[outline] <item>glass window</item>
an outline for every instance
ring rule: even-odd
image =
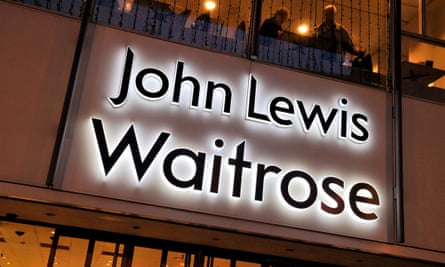
[[[443,1],[427,1],[427,4],[425,8],[426,14],[426,35],[430,37],[442,40],[445,40],[445,28],[438,25],[444,25],[445,22]]]
[[[44,227],[9,222],[0,221],[0,266],[16,266],[39,267],[46,267],[48,262],[52,242],[51,238],[55,229]]]
[[[76,17],[80,17],[83,11],[83,10],[85,3],[83,0],[15,0],[15,1],[26,4],[36,6],[50,10],[62,13],[66,15],[70,15]]]
[[[418,97],[424,98],[445,103],[445,58],[441,55],[445,55],[445,48],[429,44],[414,38],[406,37],[402,37],[402,49],[403,53],[402,60],[402,89],[404,93]]]
[[[418,22],[420,17],[421,19],[421,16],[419,16],[419,11],[421,10],[419,7],[419,0],[402,0],[401,9],[401,18],[402,22],[401,24],[402,30],[414,33],[421,33],[421,27],[418,26],[422,24]]]
[[[441,40],[445,40],[445,29],[442,27],[438,27],[438,25],[443,25],[445,22],[445,18],[443,15],[443,4],[441,1],[419,0],[402,0],[401,10],[402,14],[402,30],[405,31],[423,36]]]
[[[167,258],[166,266],[169,267],[186,267],[193,266],[194,264],[194,256],[188,253],[171,251],[168,251]]]
[[[98,22],[124,28],[178,42],[213,50],[235,54],[245,54],[247,28],[250,22],[250,0],[235,0],[223,1],[209,0],[205,1],[195,0],[176,0],[154,1],[126,0],[98,0],[93,19]]]
[[[212,256],[207,256],[205,259],[205,261],[204,266],[209,267],[230,267],[231,265],[231,261],[230,259],[214,257]]]
[[[330,1],[316,0],[301,1],[293,0],[264,0],[261,9],[261,20],[258,41],[258,55],[260,60],[314,72],[337,76],[354,80],[364,75],[355,75],[355,71],[365,71],[369,73],[385,74],[387,70],[387,56],[386,52],[387,42],[387,23],[386,19],[387,1],[341,1],[332,6]],[[370,80],[372,75],[367,76]]]
[[[261,264],[257,263],[242,261],[236,261],[236,267],[261,267]]]
[[[94,0],[95,5],[92,17],[93,22],[132,31],[162,39],[205,49],[259,60],[265,62],[340,78],[346,80],[380,86],[385,86],[387,69],[387,36],[388,32],[387,23],[388,0],[350,1],[302,0],[266,0],[262,1],[242,0],[164,0],[160,1],[144,0]],[[86,0],[16,0],[72,15],[79,16],[85,5]],[[403,29],[418,32],[421,18],[419,14],[419,0],[402,0]],[[427,2],[427,12],[436,12],[438,15],[428,15],[428,35],[443,39],[443,30],[435,25],[442,25],[439,2],[422,0]],[[325,27],[325,6],[335,1],[335,28]]]
[[[162,250],[142,247],[137,247],[137,245],[134,249],[132,264],[132,267],[160,267],[161,265]]]
[[[54,260],[54,265],[57,266],[70,267],[74,267],[83,266],[85,263],[89,241],[87,239],[83,239],[63,236],[60,235],[57,248]]]
[[[91,265],[92,267],[115,266],[121,266],[124,246],[123,244],[116,243],[112,242],[96,241],[95,243],[93,255]]]

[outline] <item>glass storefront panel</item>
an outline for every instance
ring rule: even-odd
[[[212,267],[230,267],[230,263],[231,263],[230,259],[227,259],[214,257],[213,259],[213,263]]]
[[[439,26],[445,24],[445,17],[443,16],[444,12],[443,1],[427,1],[428,3],[425,8],[426,14],[426,36],[430,37],[445,41],[445,28]]]
[[[52,237],[54,233],[54,229],[52,228],[10,222],[0,221],[0,266],[19,267],[46,267],[48,262],[52,241]]]
[[[73,267],[84,266],[87,254],[89,240],[85,239],[71,237],[61,236],[60,235],[57,248],[54,260],[54,265],[61,267]]]
[[[206,258],[205,256],[204,266],[209,267],[230,267],[231,265],[231,261],[230,259],[214,257],[212,256],[207,256]]]
[[[443,14],[443,2],[439,1],[419,0],[402,0],[401,10],[402,20],[401,26],[403,31],[404,31],[424,37],[436,39],[441,40],[445,40],[445,31],[443,27],[438,27],[438,25],[442,25],[445,21]]]
[[[157,267],[161,266],[161,264],[162,250],[136,246],[134,249],[132,262],[132,266],[135,267]]]
[[[166,265],[166,267],[193,267],[194,265],[194,256],[188,253],[171,251],[168,251]]]
[[[430,44],[418,39],[407,37],[402,37],[402,91],[406,94],[417,97],[445,103],[445,58],[441,55],[445,55],[445,48]]]
[[[93,16],[93,21],[103,24],[107,24],[154,36],[160,38],[191,45],[206,49],[241,55],[245,54],[246,36],[247,28],[250,22],[251,1],[246,0],[228,1],[196,1],[182,0],[150,1],[126,0],[97,0],[95,12]]]
[[[261,267],[261,264],[257,263],[242,261],[236,261],[236,267]]]
[[[221,1],[211,0],[202,1],[194,0],[170,0],[158,1],[136,0],[92,0],[94,5],[91,22],[127,30],[174,42],[217,52],[244,57],[286,67],[334,77],[377,87],[385,87],[388,70],[388,27],[387,23],[388,1],[383,0],[373,1],[344,1],[336,2],[336,22],[344,26],[345,30],[335,32],[335,43],[339,44],[335,49],[320,40],[318,32],[324,16],[323,11],[325,5],[333,2],[322,0],[268,0],[262,1],[240,0]],[[15,0],[28,4],[35,5],[71,15],[80,16],[86,1],[72,0]],[[275,16],[276,11],[284,7],[289,12],[279,30],[283,33],[278,36],[265,36],[261,29],[262,24]],[[351,38],[353,46],[348,42]]]
[[[124,245],[122,244],[111,242],[95,241],[94,251],[91,264],[92,267],[101,267],[105,266],[120,267],[122,263]]]
[[[261,12],[261,23],[258,40],[259,45],[258,54],[260,60],[280,65],[343,78],[345,79],[378,85],[383,85],[385,81],[384,77],[387,70],[387,55],[386,51],[387,43],[387,1],[347,1],[337,2],[333,6],[331,2],[319,0],[303,1],[285,0],[268,0],[262,1]],[[331,9],[333,14],[327,21],[325,14]]]
[[[332,266],[327,264],[280,258],[268,255],[254,254],[237,251],[228,251],[224,249],[197,246],[192,244],[178,243],[171,241],[146,239],[139,237],[118,235],[110,232],[97,232],[84,229],[60,228],[55,228],[5,221],[0,221],[0,267],[77,267],[81,266],[90,267],[217,267],[260,267],[269,266],[278,267],[301,266]]]
[[[420,1],[418,0],[402,0],[401,9],[401,18],[402,22],[401,26],[403,31],[405,31],[413,33],[421,33],[421,26],[420,28],[421,23],[419,23],[419,18],[421,18],[421,16],[419,16],[420,9],[419,5]]]

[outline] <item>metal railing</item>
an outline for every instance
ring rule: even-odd
[[[349,0],[336,1],[336,21],[345,27],[347,34],[354,40],[354,45],[367,55],[367,61],[363,62],[364,58],[353,54],[327,50],[320,46],[316,35],[318,26],[323,22],[323,7],[334,1],[320,0],[266,0],[262,1],[242,0],[212,0],[214,6],[208,6],[206,2],[195,0],[95,0],[91,20],[95,23],[120,28],[187,45],[248,58],[301,70],[330,76],[384,88],[386,81],[388,51],[387,4],[386,0],[369,0],[365,1]],[[85,4],[83,0],[15,0],[19,2],[32,5],[80,18]],[[275,38],[259,35],[261,24],[274,16],[275,11],[284,6],[288,11],[288,17],[281,26],[284,33]],[[306,26],[307,32],[301,31]]]

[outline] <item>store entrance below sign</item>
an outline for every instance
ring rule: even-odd
[[[263,267],[275,267],[302,266],[315,266],[330,267],[331,265],[279,258],[272,258],[265,255],[247,253],[235,250],[221,249],[163,240],[124,235],[108,232],[94,231],[78,228],[54,227],[5,221],[0,221],[0,266],[23,267],[77,267],[81,266],[92,267]]]

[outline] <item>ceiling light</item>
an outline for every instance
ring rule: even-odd
[[[300,24],[302,25],[299,25],[297,29],[299,34],[306,34],[308,31],[308,26],[304,24]]]
[[[213,1],[206,1],[205,4],[205,8],[208,10],[212,10],[216,7],[216,3]]]

